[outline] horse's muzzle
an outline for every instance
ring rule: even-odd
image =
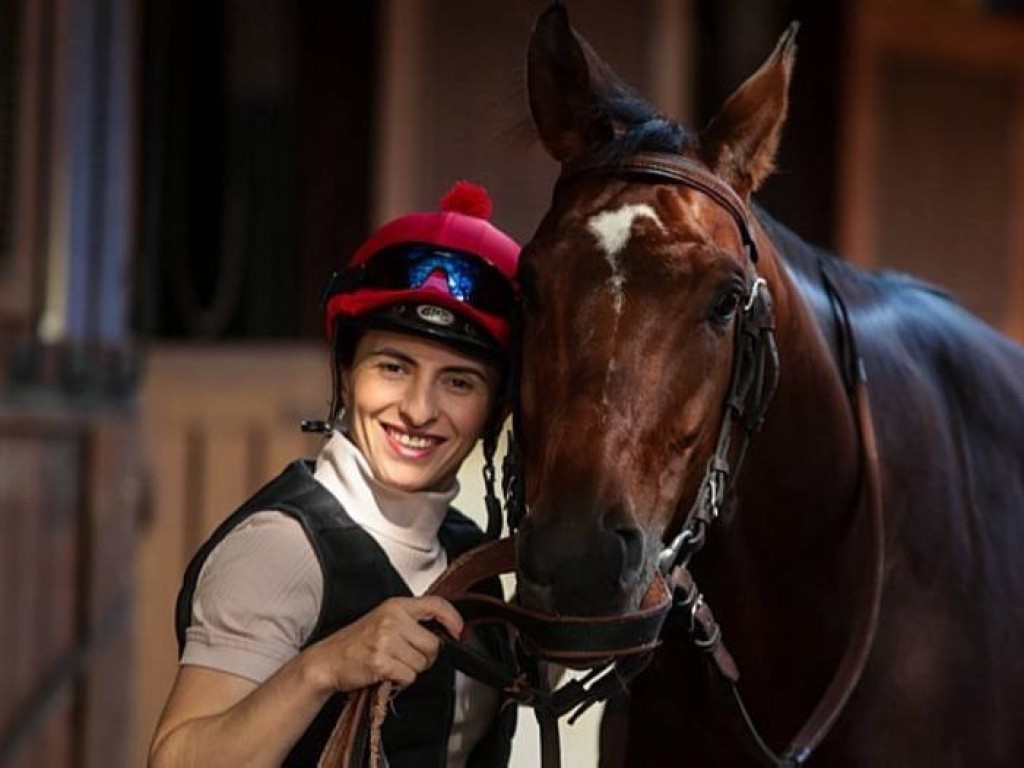
[[[518,599],[526,606],[561,615],[613,615],[635,610],[642,595],[644,564],[644,536],[639,528],[629,525],[619,525],[613,528],[594,527],[583,528],[569,521],[538,521],[535,517],[527,516],[519,530],[517,584]]]

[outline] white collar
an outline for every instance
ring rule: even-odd
[[[314,477],[338,498],[347,513],[357,524],[378,534],[418,550],[427,551],[437,546],[437,534],[449,506],[460,489],[456,479],[446,491],[406,491],[386,485],[375,478],[366,459],[355,445],[342,432],[335,432],[325,445],[317,459]]]

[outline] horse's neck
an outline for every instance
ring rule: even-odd
[[[771,288],[775,311],[780,371],[779,387],[768,411],[763,429],[752,438],[749,457],[739,480],[739,504],[734,525],[755,552],[771,541],[769,560],[788,556],[806,558],[808,548],[840,544],[856,497],[860,462],[856,427],[844,384],[814,312],[789,271],[774,253],[769,253],[760,267]]]

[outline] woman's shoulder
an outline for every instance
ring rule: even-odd
[[[199,576],[199,588],[212,583],[227,583],[274,580],[302,583],[320,578],[319,565],[312,545],[302,524],[292,516],[279,511],[269,510],[253,513],[244,519],[222,538],[212,550]]]
[[[217,543],[202,566],[191,602],[191,618],[186,631],[182,662],[230,671],[258,682],[264,679],[302,647],[315,627],[323,597],[323,577],[315,554],[302,526],[289,515],[274,511],[261,511],[253,514],[240,522]]]

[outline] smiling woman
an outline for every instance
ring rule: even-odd
[[[516,710],[499,707],[497,692],[461,674],[439,654],[440,639],[422,623],[431,620],[452,636],[465,639],[503,664],[512,662],[507,636],[500,629],[467,629],[453,605],[436,596],[422,596],[452,559],[483,540],[481,529],[450,506],[459,490],[456,472],[483,436],[486,478],[493,477],[493,447],[507,408],[504,395],[517,286],[518,244],[488,222],[490,201],[483,189],[461,182],[442,200],[443,211],[406,215],[379,228],[331,281],[325,306],[334,382],[329,419],[304,425],[329,437],[316,462],[297,461],[229,516],[200,549],[186,571],[176,615],[181,667],[151,744],[151,765],[223,764],[315,765],[349,692],[388,680],[401,689],[383,731],[383,747],[391,766],[494,766],[508,763]],[[495,580],[481,588],[501,594]]]
[[[498,366],[454,351],[444,344],[389,331],[368,331],[359,341],[351,367],[342,371],[342,399],[347,405],[349,435],[368,462],[376,479],[406,491],[443,490],[451,486],[456,472],[475,445],[492,408],[499,381]]]

